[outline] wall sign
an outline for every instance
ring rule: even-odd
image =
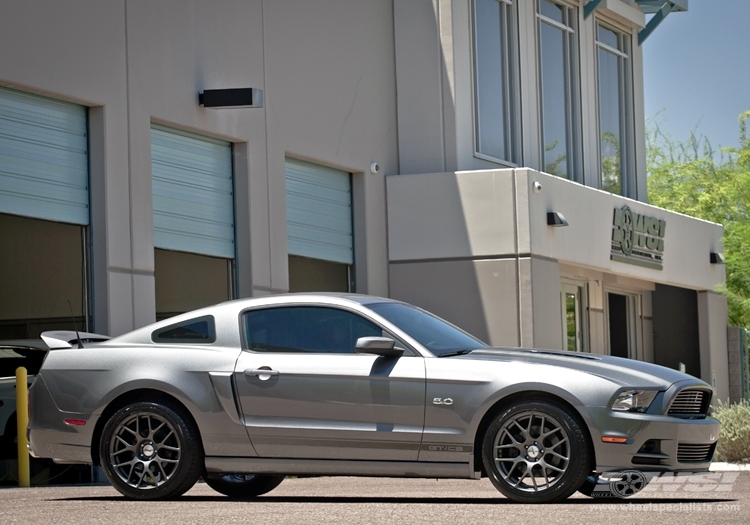
[[[661,270],[663,266],[664,240],[666,225],[666,221],[633,212],[626,204],[622,208],[614,210],[612,234],[611,260]]]

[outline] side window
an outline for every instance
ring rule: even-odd
[[[334,308],[306,306],[284,307],[248,311],[243,315],[248,350],[261,352],[354,353],[357,339],[361,337],[384,335],[382,329],[373,323],[351,312]]]
[[[212,343],[216,341],[215,322],[213,316],[206,316],[185,321],[156,330],[152,334],[152,341],[158,343]]]

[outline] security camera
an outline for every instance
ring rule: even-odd
[[[542,187],[541,183],[537,181],[534,181],[532,187],[533,187],[533,191],[534,193],[538,193],[541,191]]]
[[[374,162],[370,164],[370,171],[372,174],[376,174],[379,173],[381,168],[380,167],[378,163]]]

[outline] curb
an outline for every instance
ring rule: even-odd
[[[750,464],[746,463],[733,463],[719,462],[715,462],[710,464],[709,470],[714,472],[731,471],[750,471]]]

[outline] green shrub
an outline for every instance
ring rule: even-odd
[[[714,460],[725,462],[750,462],[750,402],[744,400],[739,403],[725,403],[721,401],[717,402],[712,414],[721,424],[720,436]]]

